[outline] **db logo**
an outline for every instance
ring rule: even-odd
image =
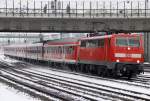
[[[126,54],[126,57],[131,57],[131,54]]]

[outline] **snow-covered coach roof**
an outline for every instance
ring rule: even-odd
[[[30,43],[28,44],[19,44],[4,46],[7,47],[15,47],[13,48],[18,47],[18,48],[21,47],[28,47],[41,46],[44,44],[42,43]]]
[[[59,45],[72,44],[77,44],[77,43],[79,40],[79,38],[68,38],[64,39],[52,40],[45,43],[45,45]]]
[[[114,37],[119,36],[125,37],[128,36],[132,37],[133,36],[139,36],[141,35],[136,33],[132,34],[126,33],[128,34],[124,33],[119,33],[118,34],[106,35],[100,36],[88,37],[79,39],[82,40],[88,40],[99,39],[110,38],[114,36]]]

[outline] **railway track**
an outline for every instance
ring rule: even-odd
[[[78,79],[72,79],[72,78],[69,78],[67,77],[68,78],[68,81],[67,82],[69,82],[69,81],[72,82],[71,80],[75,81],[76,80],[76,82],[73,82],[74,83],[78,82],[79,84],[83,84],[84,86],[86,86],[86,87],[89,86],[90,88],[95,87],[96,89],[102,90],[103,89],[103,90],[106,90],[107,89],[109,92],[112,92],[112,93],[114,92],[117,93],[117,95],[120,94],[120,95],[122,94],[123,95],[125,96],[126,95],[126,96],[130,96],[131,97],[132,95],[131,96],[127,94],[130,93],[134,95],[135,93],[138,93],[133,91],[129,91],[129,90],[121,89],[121,88],[110,87],[105,85],[97,84],[96,83],[92,83],[87,81],[78,80]],[[54,75],[54,77],[56,79],[56,77],[57,75]],[[66,78],[66,77],[63,77],[63,78]],[[92,85],[89,85],[89,84],[92,84]],[[147,95],[147,96],[150,96],[150,95]],[[118,91],[119,93],[117,93]],[[140,99],[139,97],[138,99]],[[94,86],[97,86],[97,87]],[[85,83],[85,82],[87,82]],[[99,87],[101,87],[99,88]],[[141,93],[143,95],[143,94]],[[32,72],[33,73],[33,72]],[[37,72],[36,73],[37,73]],[[40,72],[39,72],[40,73]],[[44,74],[44,73],[43,74]],[[51,74],[50,74],[51,75]],[[48,77],[49,77],[49,76]],[[60,76],[59,76],[60,77]],[[61,79],[62,80],[62,79]],[[80,83],[79,82],[80,82]],[[98,87],[98,88],[97,87]],[[111,90],[110,89],[111,89]],[[117,91],[116,90],[117,90]],[[115,91],[116,91],[116,92]],[[125,94],[126,93],[126,94]],[[140,93],[139,93],[140,94]]]
[[[150,88],[149,84],[150,86],[150,79],[147,79],[147,77],[142,75],[138,76],[136,79],[126,80],[128,79],[116,79],[110,78],[110,79],[97,76],[94,76],[86,74],[74,72],[66,71],[58,69],[57,69],[46,67],[47,68],[48,68],[53,71],[57,71],[70,74],[78,75],[90,78],[100,79],[110,81],[121,83],[128,84],[132,85],[137,86],[148,88]],[[30,64],[26,63],[27,62],[24,63],[23,61],[23,66],[22,63],[15,63],[15,66],[17,64],[18,66],[18,64],[22,66],[24,67],[26,64],[28,64],[28,66],[31,66],[37,68],[39,67],[39,64],[38,67],[35,65]],[[147,64],[145,64],[145,67],[147,67]],[[150,66],[149,64],[148,66]],[[141,77],[142,76],[142,79]]]
[[[5,74],[7,73],[8,78],[9,77],[17,77],[22,79],[21,81],[27,80],[36,84],[42,85],[42,86],[51,88],[56,89],[60,91],[61,90],[67,94],[73,94],[71,95],[75,97],[73,98],[69,98],[69,100],[73,100],[77,99],[82,100],[80,99],[93,100],[98,100],[102,99],[109,100],[132,100],[130,101],[139,99],[142,100],[150,100],[150,95],[141,93],[138,93],[134,91],[125,90],[125,89],[111,87],[104,85],[94,83],[86,81],[79,80],[77,79],[73,79],[69,77],[65,77],[56,75],[54,74],[46,73],[39,71],[31,69],[25,70],[24,69],[20,70],[16,68],[9,68],[8,71],[0,69],[6,73],[2,73]],[[144,95],[148,97],[146,97],[140,96],[140,95]],[[90,77],[94,77],[96,76],[92,76]],[[64,100],[68,100],[68,97],[67,99]],[[68,92],[65,92],[66,90]],[[77,97],[80,96],[79,98]],[[66,94],[65,96],[67,96]],[[62,88],[63,86],[63,89]],[[64,90],[65,89],[65,91]]]
[[[64,101],[57,98],[50,96],[47,95],[42,91],[35,89],[33,89],[35,88],[29,85],[27,87],[26,84],[22,84],[22,82],[17,82],[17,81],[13,79],[8,77],[9,76],[5,77],[7,75],[3,76],[1,73],[0,76],[0,82],[5,83],[3,84],[10,85],[8,86],[18,90],[20,92],[24,92],[33,97],[36,98],[40,99],[44,101],[59,101],[57,100],[62,101]]]
[[[61,99],[66,101],[79,100],[77,101],[82,100],[91,100],[95,101],[100,100],[113,100],[109,98],[108,98],[105,96],[103,96],[99,95],[99,96],[93,93],[87,92],[89,91],[84,91],[84,89],[81,90],[81,89],[71,87],[70,89],[63,89],[68,87],[70,86],[65,86],[65,84],[62,88],[61,86],[63,85],[57,82],[55,82],[51,80],[42,80],[44,79],[39,77],[28,73],[29,74],[25,73],[27,74],[20,72],[21,73],[17,72],[14,72],[14,69],[10,69],[10,67],[8,72],[8,70],[0,69],[1,71],[1,75],[4,79],[5,78],[12,80],[16,82],[18,82],[27,86],[31,86],[33,90],[33,88],[40,89],[43,93],[43,91],[47,91],[48,92],[54,90],[59,90],[51,93],[55,93],[51,95],[58,97],[58,98],[61,97]],[[36,86],[37,85],[39,86]]]
[[[149,89],[150,87],[150,77],[148,80],[147,76],[143,75],[139,75],[136,79],[132,78],[134,79],[129,80],[122,78],[124,79],[120,78],[122,79],[107,78],[96,76],[86,74],[74,72],[61,70],[59,69],[57,69],[46,67],[50,69],[48,70],[59,72],[70,74],[77,75],[79,75],[83,77],[93,78],[99,80],[99,79],[108,81],[121,83],[130,85],[142,87],[147,88]],[[31,69],[36,70],[36,68],[39,68],[39,66],[32,65],[33,68]]]
[[[144,71],[146,72],[150,72],[150,64],[144,64]]]

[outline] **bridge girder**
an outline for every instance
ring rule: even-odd
[[[33,18],[35,17],[27,18],[23,18],[12,17],[14,18],[8,17],[1,17],[0,20],[0,32],[87,32],[102,31],[121,32],[150,32],[150,18],[110,18]]]

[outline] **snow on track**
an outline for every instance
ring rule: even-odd
[[[30,97],[24,93],[20,92],[18,92],[18,91],[14,89],[9,87],[2,83],[0,83],[0,101],[40,101],[40,100],[32,98],[33,97]]]
[[[78,75],[64,73],[50,70],[51,69],[41,68],[34,68],[34,67],[31,69],[36,70],[40,72],[43,72],[44,73],[57,75],[71,78],[80,80],[84,81],[93,82],[91,83],[101,84],[113,87],[119,88],[123,88],[127,90],[136,91],[138,91],[144,93],[150,94],[150,88],[149,90],[145,89],[135,86],[136,87],[125,84],[122,84],[110,81],[98,79],[91,78],[85,77]]]

